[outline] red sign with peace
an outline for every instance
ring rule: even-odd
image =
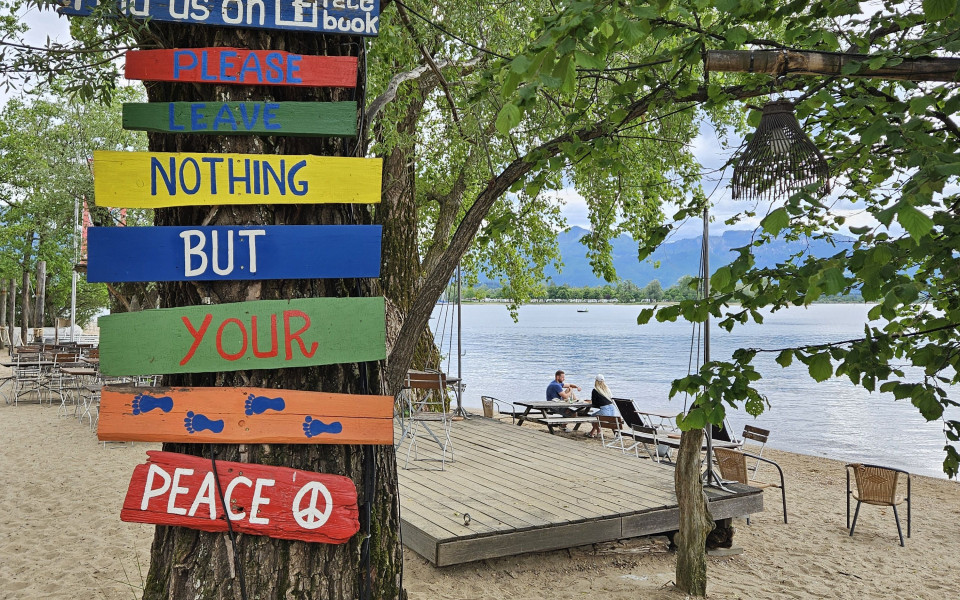
[[[284,539],[337,544],[347,542],[359,529],[356,486],[348,477],[310,472],[290,468],[222,461],[216,462],[217,478],[213,473],[211,461],[201,457],[158,451],[148,451],[148,462],[135,468],[121,512],[121,521],[180,526],[212,532],[227,531],[227,514],[235,531]]]

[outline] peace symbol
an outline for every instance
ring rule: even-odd
[[[332,512],[333,504],[331,495],[327,488],[320,482],[310,482],[300,489],[294,499],[292,510],[293,517],[300,526],[306,529],[316,529],[324,525]],[[322,494],[325,505],[324,510],[320,511],[317,507],[319,494]],[[302,507],[303,498],[309,494],[309,504],[306,508]]]

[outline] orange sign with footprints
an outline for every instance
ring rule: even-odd
[[[269,443],[274,444],[393,444],[393,398],[388,396],[359,395],[258,388],[197,388],[106,386],[102,390],[98,437],[101,441],[134,441],[233,444]]]

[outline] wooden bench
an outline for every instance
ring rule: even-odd
[[[554,427],[559,426],[565,426],[569,424],[574,424],[574,431],[577,431],[582,424],[587,423],[593,423],[597,421],[596,417],[586,416],[582,417],[554,417],[532,418],[527,419],[547,426],[550,433],[554,434]]]

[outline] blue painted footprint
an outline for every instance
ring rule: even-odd
[[[189,411],[184,421],[186,430],[191,434],[201,431],[207,430],[213,433],[221,433],[224,428],[224,420],[215,420],[208,419],[205,415]]]
[[[333,422],[330,424],[326,424],[318,420],[314,420],[311,416],[307,416],[302,427],[307,438],[315,437],[323,433],[338,434],[342,431],[342,424],[339,422]]]
[[[283,411],[285,407],[285,402],[282,397],[272,398],[261,396],[257,396],[249,393],[248,398],[245,402],[245,414],[249,416],[262,414],[268,410]]]
[[[132,401],[132,411],[134,415],[138,415],[149,412],[158,408],[165,413],[170,412],[174,405],[172,397],[155,397],[141,393],[136,395]]]

